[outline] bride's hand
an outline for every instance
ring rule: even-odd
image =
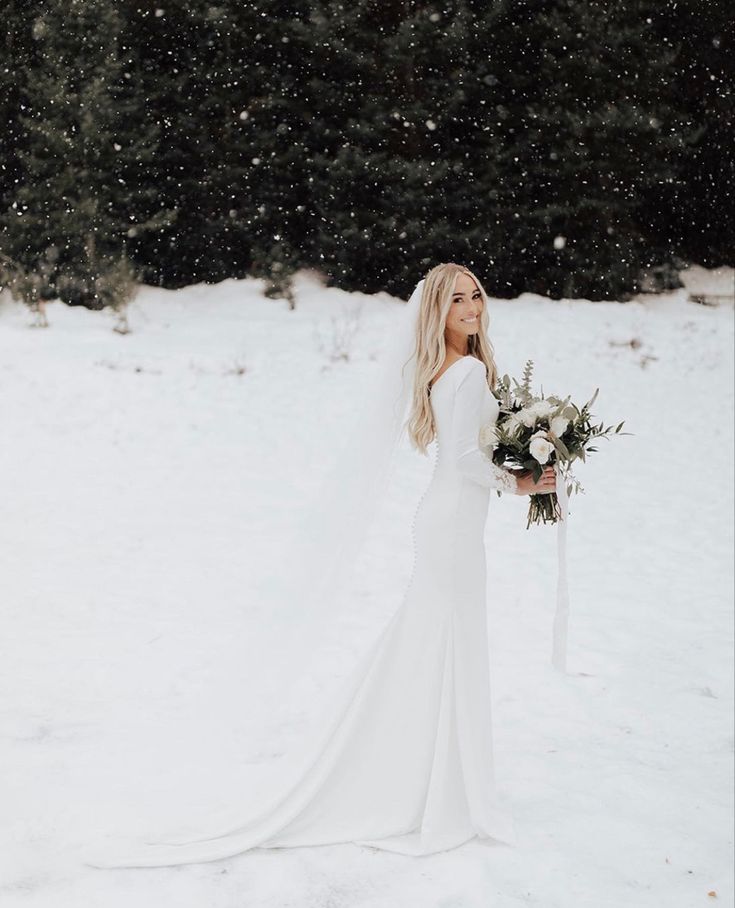
[[[537,484],[533,478],[533,471],[529,470],[524,470],[514,471],[517,483],[517,489],[516,494],[520,495],[543,494],[551,493],[556,491],[556,476],[554,466],[548,466],[544,468]]]

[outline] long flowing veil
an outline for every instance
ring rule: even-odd
[[[282,567],[269,578],[266,594],[280,620],[273,642],[268,644],[269,676],[276,679],[281,675],[295,682],[308,674],[310,663],[317,658],[326,630],[340,613],[340,603],[395,467],[399,445],[405,434],[415,377],[416,328],[424,282],[422,278],[393,322],[373,381],[360,397],[359,406],[344,425],[336,459],[317,489],[310,504],[299,518],[291,543],[280,560]]]

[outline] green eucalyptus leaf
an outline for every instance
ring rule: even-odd
[[[552,442],[555,446],[560,452],[566,460],[569,460],[571,456],[569,450],[562,440],[558,437],[554,442],[554,438],[550,435]]]

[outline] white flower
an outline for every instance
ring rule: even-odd
[[[546,417],[556,408],[548,401],[543,399],[539,399],[528,405],[515,415],[526,427],[533,427],[538,419]]]
[[[531,456],[535,458],[539,464],[544,464],[548,461],[549,457],[554,450],[554,445],[548,439],[544,432],[541,431],[534,434],[530,440],[529,449]]]
[[[556,408],[552,403],[545,399],[539,399],[532,404],[530,409],[541,417],[547,416]]]
[[[530,407],[524,408],[515,414],[515,419],[527,427],[532,427],[535,425],[538,414]]]
[[[497,445],[499,440],[497,430],[495,424],[487,424],[481,428],[479,437],[480,445],[494,449]]]
[[[568,427],[570,421],[563,416],[559,415],[551,419],[550,430],[557,438],[561,437]]]

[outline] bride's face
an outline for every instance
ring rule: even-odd
[[[477,333],[480,328],[480,317],[483,307],[481,292],[472,278],[468,274],[460,273],[457,278],[451,306],[448,313],[446,323],[446,331],[458,336],[467,336]]]

